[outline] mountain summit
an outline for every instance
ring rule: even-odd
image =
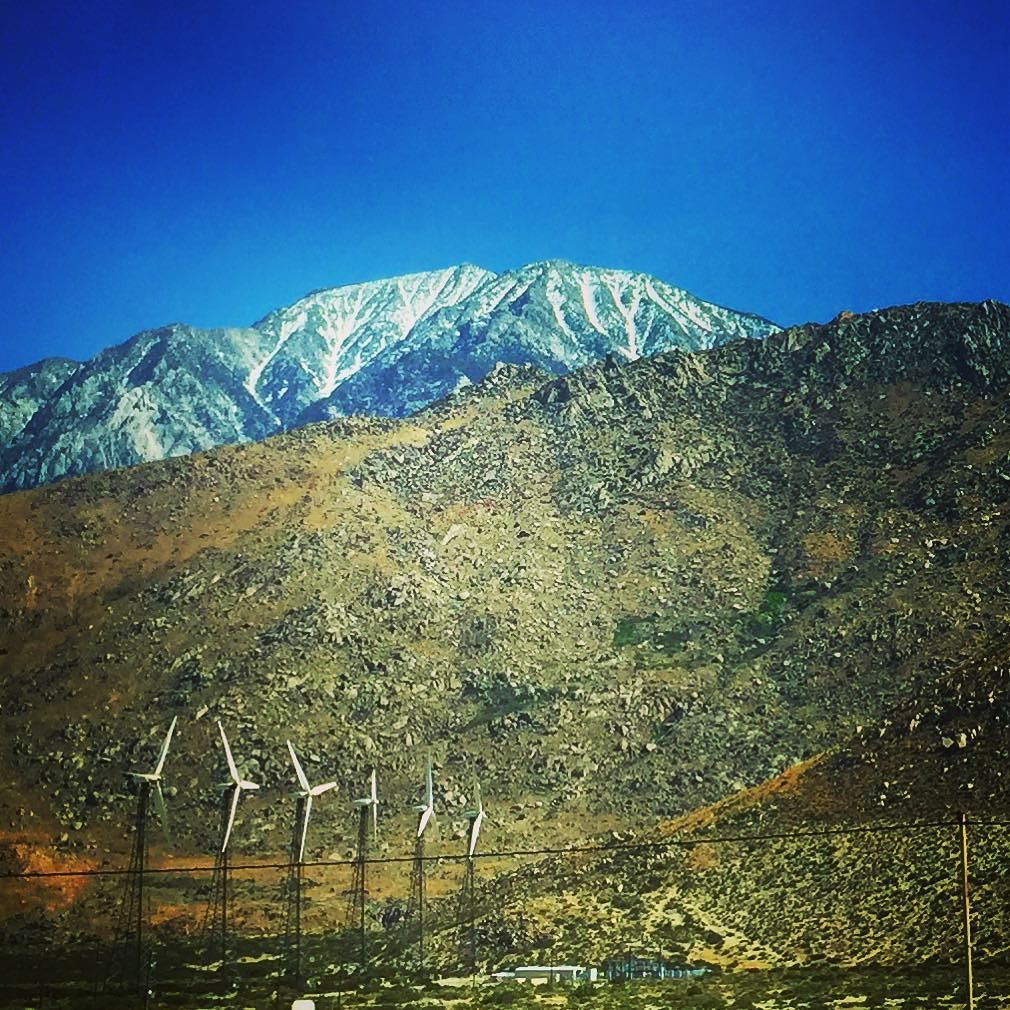
[[[361,413],[404,417],[462,386],[481,380],[498,363],[530,364],[558,376],[610,354],[625,361],[675,348],[703,349],[736,337],[763,337],[779,329],[763,318],[713,305],[645,274],[547,260],[501,274],[468,265],[317,291],[247,327],[204,330],[179,323],[144,331],[80,364],[62,361],[0,375],[0,413],[4,443],[0,453],[0,489],[26,488],[67,476],[180,455],[227,443],[249,441],[314,420]]]

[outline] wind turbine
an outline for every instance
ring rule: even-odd
[[[147,818],[152,790],[159,820],[167,841],[169,836],[168,819],[162,786],[162,776],[173,734],[177,724],[177,717],[173,717],[154,768],[151,772],[126,771],[126,775],[140,784],[135,817],[134,841],[126,884],[128,892],[123,908],[121,924],[124,938],[123,971],[128,973],[131,951],[134,955],[133,969],[138,993],[144,986],[144,893],[148,843],[147,836]]]
[[[234,824],[238,803],[243,792],[258,790],[258,784],[245,779],[240,775],[222,723],[218,719],[217,724],[224,750],[231,782],[225,784],[225,789],[231,789],[231,800],[227,807],[227,814],[224,825],[221,847],[218,855],[215,878],[215,885],[212,896],[212,922],[216,912],[220,917],[220,958],[223,967],[227,959],[228,917],[230,894],[230,887],[228,859],[229,855],[228,846]]]
[[[357,845],[352,886],[352,905],[349,916],[352,921],[356,918],[359,932],[359,950],[360,970],[364,970],[366,959],[365,903],[367,894],[366,885],[367,827],[369,809],[373,827],[373,840],[377,835],[377,815],[378,807],[376,770],[372,768],[369,780],[369,795],[353,800],[353,805],[358,808],[359,812]]]
[[[289,906],[289,927],[288,936],[289,950],[292,945],[291,928],[293,924],[294,969],[293,978],[296,986],[301,984],[301,915],[303,863],[307,831],[314,799],[332,789],[338,784],[333,781],[311,786],[291,742],[286,742],[299,785],[298,802],[292,840],[292,865],[289,871],[288,884]],[[299,832],[299,814],[301,825]],[[293,905],[289,903],[293,897]]]
[[[167,840],[169,835],[167,811],[162,786],[162,775],[170,745],[177,722],[177,715],[172,721],[165,738],[155,767],[152,772],[142,772],[128,771],[127,775],[140,783],[144,814],[146,820],[146,801],[153,787],[155,805],[162,828]]]
[[[369,796],[357,799],[353,801],[354,805],[362,808],[363,815],[370,808],[372,812],[373,834],[374,839],[377,835],[377,813],[378,807],[376,770],[373,768],[370,775],[370,791]]]
[[[311,786],[290,741],[287,744],[300,788],[298,795],[303,804],[303,816],[297,863],[302,863],[308,826],[313,802],[315,798],[336,787],[337,783],[333,781]]]
[[[425,785],[425,803],[414,806],[414,810],[418,815],[418,824],[416,832],[414,856],[411,879],[411,891],[404,928],[408,929],[413,910],[417,910],[419,930],[419,964],[422,974],[424,969],[424,924],[426,897],[424,848],[425,844],[425,830],[434,817],[433,781],[431,757],[429,753],[426,764]]]
[[[230,775],[233,785],[233,793],[228,817],[222,841],[221,852],[226,853],[235,818],[237,807],[241,794],[246,791],[259,790],[259,785],[241,777],[238,770],[223,726],[219,719],[217,723],[224,749]]]

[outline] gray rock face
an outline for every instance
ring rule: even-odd
[[[272,417],[245,386],[246,376],[268,339],[256,330],[198,330],[178,324],[139,334],[119,346],[108,349],[75,370],[36,411],[0,454],[0,479],[7,489],[26,488],[62,477],[189,453],[226,443],[262,438],[277,429]]]
[[[77,362],[61,358],[47,358],[35,364],[6,373],[0,374],[0,444],[7,444],[25,425],[40,407],[79,366]]]
[[[715,306],[647,275],[548,261],[498,275],[470,265],[319,291],[270,314],[251,327],[202,330],[180,324],[145,331],[81,364],[53,359],[0,377],[0,489],[26,488],[67,476],[185,454],[223,444],[252,440],[314,420],[361,413],[403,417],[487,375],[498,363],[529,365],[558,376],[610,354],[625,361],[675,348],[702,349],[738,336],[763,337],[779,329],[765,319]]]

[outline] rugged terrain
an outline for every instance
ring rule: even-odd
[[[766,320],[713,305],[645,274],[544,261],[498,275],[470,265],[321,290],[269,314],[251,327],[205,330],[179,323],[146,330],[82,363],[51,359],[0,377],[0,489],[30,487],[66,476],[176,456],[219,445],[253,440],[310,421],[357,413],[399,417],[424,407],[458,387],[481,379],[498,362],[532,364],[558,375],[613,353],[626,360],[676,347],[699,349],[739,335],[760,336],[778,329]]]
[[[5,683],[0,739],[0,820],[12,865],[123,863],[132,801],[122,772],[151,763],[170,718],[181,718],[167,772],[176,843],[154,859],[194,858],[214,850],[216,784],[225,774],[213,721],[223,719],[246,769],[265,789],[241,811],[235,850],[255,862],[283,854],[294,809],[284,739],[299,746],[313,777],[339,780],[312,815],[310,858],[349,856],[356,796],[373,764],[379,769],[382,831],[376,852],[406,854],[426,752],[434,756],[440,835],[431,852],[458,853],[474,774],[484,783],[487,850],[605,842],[611,853],[481,863],[483,948],[489,961],[550,948],[552,958],[597,958],[631,946],[725,968],[819,965],[943,965],[959,956],[957,811],[986,822],[1003,820],[1007,804],[1007,498],[1010,485],[1010,307],[992,302],[968,305],[918,304],[630,362],[609,359],[558,378],[528,365],[502,367],[407,420],[345,418],[264,440],[0,497],[0,605]],[[1010,933],[1002,900],[1008,829],[981,822],[972,828],[982,956],[1005,960]],[[346,869],[320,870],[310,920],[321,926],[343,906]],[[447,867],[431,886],[447,898],[434,958],[456,957],[449,910],[459,868]],[[375,907],[404,894],[400,868],[375,881]],[[89,893],[54,889],[46,900],[67,917]],[[702,838],[769,834],[786,838],[699,844]],[[166,893],[165,918],[195,915]],[[38,904],[38,892],[12,884],[8,895]]]

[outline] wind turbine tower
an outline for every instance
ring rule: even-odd
[[[368,823],[371,819],[373,839],[377,836],[377,814],[378,808],[376,771],[373,767],[369,781],[369,795],[352,801],[359,812],[356,855],[354,865],[350,922],[356,923],[359,933],[359,957],[360,969],[363,973],[367,964],[366,951],[365,904],[367,895],[366,882],[366,868],[368,833]]]
[[[467,840],[467,859],[465,867],[463,894],[463,902],[468,930],[469,964],[472,981],[476,976],[476,909],[474,871],[474,859],[479,835],[485,815],[479,782],[474,783],[476,808],[465,812],[469,824]]]
[[[228,921],[230,898],[229,859],[229,846],[240,798],[244,792],[258,790],[259,785],[242,777],[239,772],[222,723],[217,723],[227,763],[230,781],[224,785],[223,803],[222,838],[215,869],[215,888],[211,899],[213,911],[212,915],[216,916],[220,946],[220,957],[223,967],[227,959]]]
[[[168,818],[162,785],[162,776],[172,738],[177,722],[177,716],[172,721],[165,737],[154,769],[150,772],[127,771],[127,776],[137,782],[139,787],[134,824],[134,836],[129,869],[127,875],[127,892],[122,908],[119,930],[123,945],[123,954],[119,969],[125,983],[141,992],[145,986],[147,970],[144,942],[145,896],[145,877],[148,849],[147,818],[152,796],[159,821],[167,841],[169,834]]]
[[[425,833],[434,816],[433,780],[430,754],[427,760],[425,782],[425,802],[414,806],[414,810],[418,816],[411,880],[411,889],[405,921],[405,928],[409,930],[413,915],[416,910],[418,924],[418,968],[423,974],[425,963],[424,941],[425,937],[426,886],[425,877]]]
[[[311,786],[291,743],[287,740],[287,745],[299,787],[296,794],[298,798],[292,835],[291,854],[287,883],[288,905],[288,918],[287,939],[289,951],[293,960],[293,982],[297,987],[301,982],[302,890],[304,855],[308,827],[314,800],[336,787],[337,783],[333,781]]]

